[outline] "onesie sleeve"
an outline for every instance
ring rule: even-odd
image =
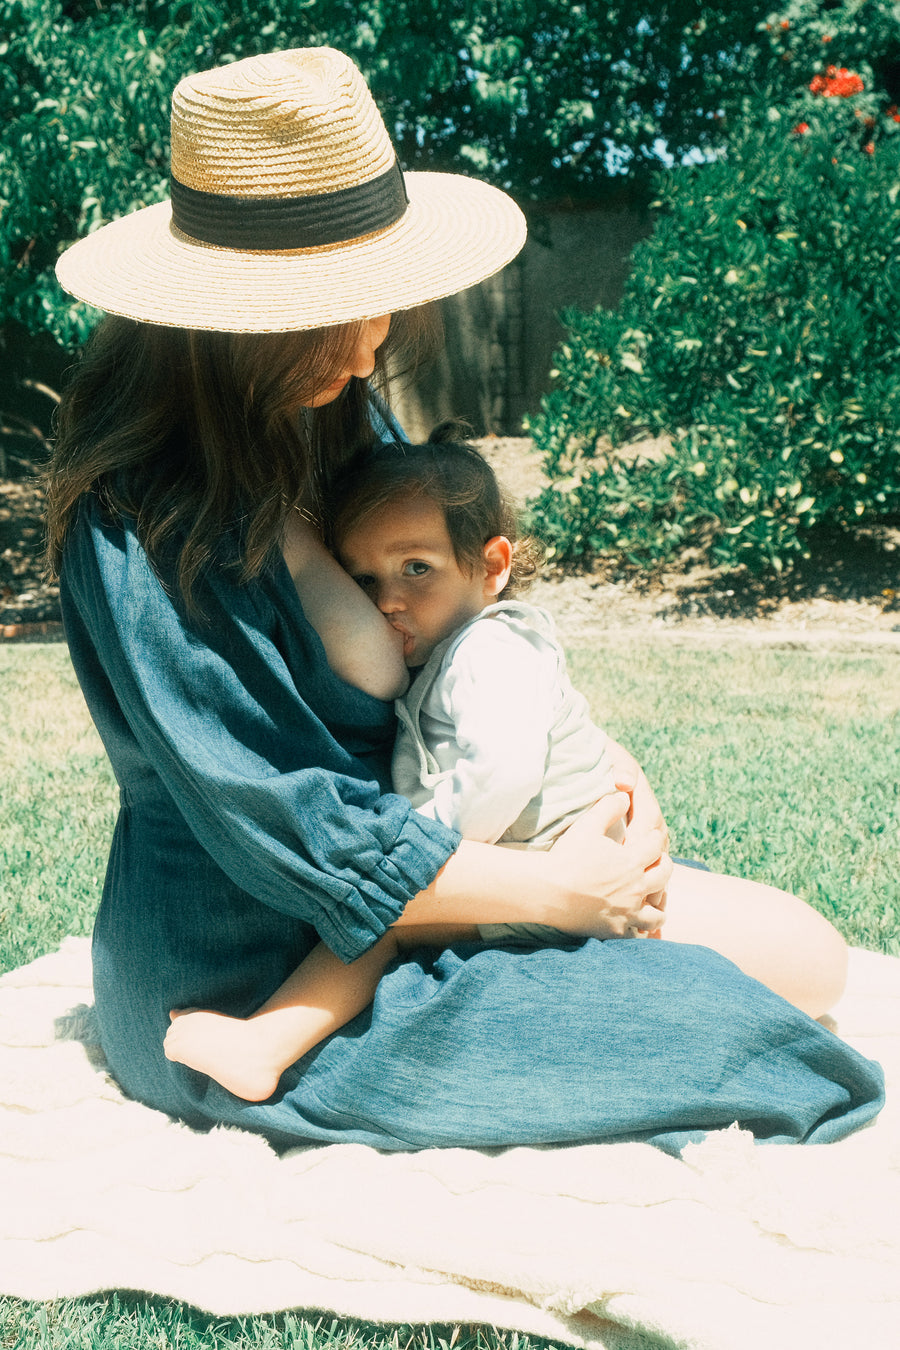
[[[536,632],[510,628],[503,620],[483,619],[469,627],[454,650],[435,693],[442,703],[442,717],[455,726],[458,755],[455,766],[436,781],[432,803],[424,807],[426,813],[460,831],[464,838],[494,844],[540,791],[544,779],[559,671],[557,650]]]
[[[236,585],[220,574],[202,585],[203,619],[192,620],[172,601],[130,529],[106,524],[92,501],[84,504],[67,542],[61,588],[69,646],[86,697],[121,785],[136,795],[160,781],[196,839],[233,882],[265,904],[309,923],[342,960],[350,961],[367,949],[400,914],[409,898],[428,885],[459,843],[457,834],[413,812],[405,799],[382,791],[376,765],[388,754],[393,733],[393,708],[346,685],[330,671],[317,635],[305,621],[286,571],[279,586]]]

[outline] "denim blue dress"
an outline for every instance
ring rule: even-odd
[[[460,945],[405,954],[382,979],[373,1006],[287,1071],[269,1102],[249,1104],[162,1054],[169,1009],[195,1005],[247,1016],[264,1001],[321,937],[344,962],[369,948],[454,851],[459,838],[388,791],[394,711],[335,677],[282,561],[247,586],[217,572],[199,587],[204,620],[192,620],[153,571],[129,524],[110,524],[93,498],[85,498],[67,541],[60,592],[72,660],[121,789],[121,806],[93,940],[95,994],[104,1048],[115,1076],[130,1095],[202,1129],[221,1121],[261,1132],[278,1146],[351,1140],[388,1150],[646,1139],[672,1151],[702,1131],[739,1122],[764,1140],[825,1142],[841,1137],[877,1113],[883,1097],[880,1069],[710,950],[660,942],[586,940],[540,950]]]

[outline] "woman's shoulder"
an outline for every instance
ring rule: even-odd
[[[151,556],[141,540],[137,519],[129,513],[108,507],[97,492],[85,493],[73,513],[64,546],[60,579],[61,589],[81,606],[101,607],[119,622],[133,629],[136,614],[154,615],[154,623],[172,622],[205,637],[212,614],[221,622],[226,619],[270,628],[281,590],[274,566],[258,578],[245,583],[239,576],[237,532],[222,533],[218,554],[195,584],[192,605],[184,603],[179,582],[177,540],[173,540]]]
[[[66,533],[63,551],[63,573],[72,573],[76,559],[82,568],[88,556],[101,557],[109,552],[125,557],[131,543],[137,544],[137,525],[134,518],[106,507],[97,491],[92,491],[82,495],[73,509]]]
[[[66,538],[64,553],[77,548],[90,548],[96,551],[109,550],[132,553],[136,562],[143,563],[161,575],[174,574],[183,542],[183,532],[174,533],[157,549],[149,548],[141,538],[142,531],[134,514],[105,500],[102,492],[92,491],[82,495],[74,509]],[[217,536],[215,554],[208,567],[209,574],[238,572],[241,546],[241,525],[237,522],[230,527],[223,528]]]

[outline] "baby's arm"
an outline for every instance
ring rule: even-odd
[[[175,1012],[163,1046],[166,1056],[212,1077],[235,1095],[251,1101],[264,1101],[273,1094],[283,1071],[332,1033],[348,1023],[372,1002],[380,977],[397,952],[399,942],[391,929],[371,948],[351,964],[344,964],[321,942],[262,1007],[247,1020],[201,1010]]]
[[[363,591],[341,567],[325,547],[312,524],[297,512],[291,512],[284,532],[283,551],[305,615],[321,639],[331,668],[347,682],[378,698],[392,700],[404,693],[408,685],[408,674],[403,657],[402,637],[388,622]]]

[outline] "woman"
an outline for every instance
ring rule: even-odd
[[[49,485],[50,540],[73,662],[122,788],[122,804],[94,938],[95,990],[104,1046],[114,1073],[131,1094],[199,1126],[231,1121],[281,1142],[353,1140],[387,1148],[528,1143],[632,1137],[675,1145],[688,1131],[745,1121],[763,1138],[835,1138],[878,1109],[879,1073],[806,1017],[707,950],[666,943],[577,941],[656,930],[671,865],[654,797],[627,756],[619,769],[631,795],[607,798],[544,856],[466,843],[388,792],[393,709],[333,673],[298,601],[281,550],[290,549],[294,508],[314,517],[324,475],[385,433],[387,413],[366,386],[390,344],[417,334],[415,307],[489,276],[519,251],[525,235],[520,212],[502,192],[454,175],[402,175],[370,94],[350,60],[327,48],[256,57],[182,80],[172,99],[172,201],[141,210],[84,239],[61,257],[57,275],[71,293],[109,311],[65,397]],[[200,1005],[243,1017],[261,1004],[320,938],[345,962],[358,957],[392,924],[545,921],[573,933],[572,950],[523,953],[474,945],[411,955],[382,980],[374,1007],[289,1069],[270,1101],[250,1105],[162,1054],[169,1009]],[[843,950],[832,931],[811,924],[800,934],[827,961],[818,999],[837,994]],[[797,916],[764,941],[768,954],[797,939]],[[603,837],[629,811],[625,844]],[[690,915],[669,917],[690,941]]]

